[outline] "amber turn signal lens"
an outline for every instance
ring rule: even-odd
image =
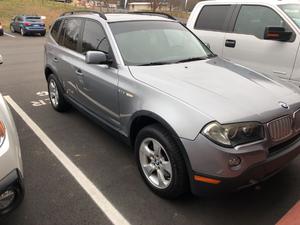
[[[211,184],[215,184],[216,185],[220,183],[222,181],[215,179],[209,178],[201,176],[199,176],[195,175],[194,178],[195,181],[198,181]]]
[[[5,138],[5,135],[6,133],[4,124],[0,121],[0,147],[3,143]]]

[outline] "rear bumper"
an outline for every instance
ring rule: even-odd
[[[27,34],[28,33],[41,33],[46,32],[46,29],[44,28],[25,28]]]
[[[235,191],[255,185],[271,177],[277,173],[281,170],[300,154],[300,147],[299,147],[289,152],[278,157],[269,158],[265,161],[260,163],[253,166],[237,177],[231,178],[214,177],[210,177],[204,174],[199,174],[195,173],[195,175],[198,175],[211,178],[213,179],[220,180],[220,184],[210,184],[196,181],[192,180],[191,188],[192,192],[196,195],[204,195],[218,193],[222,192]]]

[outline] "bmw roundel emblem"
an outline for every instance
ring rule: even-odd
[[[282,108],[287,109],[289,109],[289,105],[288,104],[283,102],[279,102],[279,104]]]

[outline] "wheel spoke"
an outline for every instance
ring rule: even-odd
[[[144,155],[145,154],[147,157],[151,157],[154,156],[154,152],[149,148],[147,144],[144,143],[142,147],[142,151]]]
[[[172,174],[172,170],[170,161],[168,161],[162,160],[162,169],[166,171],[167,173],[171,175]]]
[[[162,171],[163,170],[158,169],[157,172],[158,185],[163,188],[164,187],[166,186],[166,180]]]
[[[160,143],[155,140],[152,140],[154,152],[156,156],[161,157],[161,147]]]
[[[154,166],[151,164],[147,164],[143,165],[143,167],[148,177],[150,177],[153,173],[155,170],[155,166]]]

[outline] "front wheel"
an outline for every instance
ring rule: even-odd
[[[69,103],[66,101],[63,95],[63,91],[59,81],[55,75],[51,74],[48,79],[48,89],[50,101],[52,106],[55,110],[59,112],[63,112],[67,111],[70,107]]]
[[[10,29],[12,33],[15,33],[15,30],[13,26],[11,25],[10,24]]]
[[[146,183],[154,193],[164,198],[173,199],[178,197],[186,192],[188,187],[188,176],[186,170],[185,163],[178,146],[168,131],[158,124],[154,124],[144,128],[138,133],[135,144],[136,159],[137,159],[139,170]]]
[[[22,190],[19,186],[14,186],[16,187],[12,187],[0,195],[0,216],[1,216],[10,212],[16,208],[21,202],[24,196],[24,192]]]

